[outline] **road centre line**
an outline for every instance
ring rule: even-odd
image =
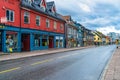
[[[73,54],[62,56],[56,58],[43,60],[44,61],[40,61],[30,64],[33,65],[31,66],[40,64],[52,61],[56,59],[60,59],[65,58],[70,56],[79,54],[80,53],[76,53],[74,54]]]
[[[53,59],[47,59],[45,60],[36,62],[30,65],[36,65],[48,62],[55,60]]]
[[[7,69],[9,70],[0,71],[0,75],[1,74],[9,72],[20,69],[22,67],[15,67],[17,68]]]
[[[70,56],[79,54],[80,53],[75,53],[73,54],[67,55],[58,57],[56,58],[48,59],[41,61],[40,61],[30,64],[30,65],[34,66],[32,65],[36,65],[48,62],[52,61],[56,59],[62,59]],[[20,69],[22,67],[15,67],[17,68],[12,68],[7,70],[1,71],[0,70],[0,74],[6,73],[9,72]]]
[[[66,58],[67,57],[72,56],[70,55],[66,55],[64,56],[58,57],[58,59]]]

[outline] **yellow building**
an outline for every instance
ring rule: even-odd
[[[94,42],[98,44],[98,45],[102,44],[102,38],[99,36],[95,34],[94,37]]]
[[[102,33],[98,32],[99,31],[95,31],[93,32],[94,38],[94,44],[97,45],[101,45],[102,43]]]

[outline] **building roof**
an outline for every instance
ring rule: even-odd
[[[71,16],[69,15],[65,16],[62,16],[65,21],[67,22],[68,21],[72,21]]]
[[[51,9],[54,4],[54,1],[50,1],[52,2],[47,2],[47,8],[50,9]]]
[[[40,4],[42,0],[34,0],[34,3],[39,5]]]
[[[57,13],[54,14],[48,11],[49,8],[52,3],[53,5],[53,2],[48,3],[48,6],[45,11],[41,8],[43,7],[40,7],[40,4],[42,0],[33,0],[35,1],[30,4],[29,5],[28,0],[22,0],[21,5],[21,7],[24,7],[35,11],[43,14],[47,15],[56,19],[58,19],[65,22],[63,18]]]

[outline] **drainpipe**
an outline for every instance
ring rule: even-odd
[[[21,43],[22,45],[21,40],[21,19],[22,21],[21,16],[22,12],[21,11],[21,5],[22,1],[20,0],[20,5],[19,3],[20,11],[20,32],[19,33],[20,43],[19,47],[21,52],[22,47],[20,46],[22,46]]]

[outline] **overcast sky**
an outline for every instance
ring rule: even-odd
[[[50,1],[55,1],[56,8],[57,12],[63,15],[71,15],[73,19],[74,20],[80,23],[86,27],[87,28],[93,30],[97,30],[101,31],[106,34],[106,33],[111,32],[119,32],[120,34],[120,0],[47,0],[47,2]]]

